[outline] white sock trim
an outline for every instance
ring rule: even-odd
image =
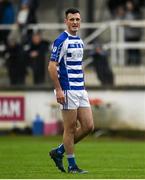
[[[73,154],[69,154],[68,153],[67,158],[74,158],[76,156]]]

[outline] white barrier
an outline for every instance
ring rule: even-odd
[[[145,130],[145,91],[124,91],[126,90],[120,91],[105,91],[89,91],[89,96],[91,100],[95,99],[99,99],[102,103],[96,106],[93,106],[94,118],[95,123],[96,127],[115,129],[128,129],[141,130]],[[0,120],[0,129],[5,128],[19,127],[22,128],[26,126],[31,126],[36,114],[39,114],[44,121],[50,123],[55,120],[56,120],[52,114],[51,108],[56,102],[53,92],[39,91],[41,92],[22,92],[24,93],[16,92],[17,93],[11,92],[7,93],[3,92],[0,93],[0,97],[24,97],[25,106],[24,107],[25,111],[24,114],[25,118],[24,121],[11,121]],[[8,112],[6,104],[5,107],[0,106],[0,116],[2,113],[2,108],[5,108],[5,117],[7,116],[6,112]],[[61,118],[60,111],[59,113],[56,105],[57,114],[57,118]]]

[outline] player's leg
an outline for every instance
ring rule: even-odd
[[[78,98],[75,94],[75,93],[68,92],[67,96],[67,100],[68,100],[65,107],[68,108],[73,109],[75,110],[71,110],[65,109],[67,110],[62,110],[63,119],[64,121],[64,131],[63,140],[64,144],[62,144],[54,150],[56,154],[60,156],[60,155],[62,156],[58,159],[56,155],[55,155],[53,159],[55,162],[57,167],[62,171],[64,171],[62,159],[64,151],[66,151],[67,157],[68,157],[69,167],[73,166],[72,167],[74,168],[69,168],[69,172],[73,172],[71,173],[77,172],[82,173],[86,173],[86,171],[79,169],[76,164],[74,156],[74,141],[77,142],[87,135],[90,130],[91,132],[92,127],[91,122],[89,117],[91,117],[87,115],[90,113],[88,109],[87,112],[88,114],[84,116],[88,117],[87,118],[87,120],[83,120],[86,122],[83,124],[81,118],[82,115],[80,110],[76,110],[78,105]],[[86,98],[83,102],[83,105],[88,106],[89,106],[88,98],[86,101]],[[82,127],[77,128],[77,118],[81,119],[79,120]],[[85,127],[85,123],[88,125],[86,126]]]
[[[80,124],[81,125],[77,128],[76,129],[74,140],[75,143],[79,142],[82,139],[86,136],[91,132],[93,131],[94,127],[92,112],[91,108],[89,107],[82,107],[78,109],[77,117]]]
[[[64,127],[63,140],[64,145],[66,154],[73,154],[74,152],[74,135],[76,130],[77,120],[77,110],[62,110],[62,114],[64,123]]]
[[[76,130],[77,114],[77,110],[73,109],[75,110],[62,110],[62,114],[64,123],[64,128],[63,139],[63,143],[65,148],[65,152],[68,160],[69,167],[71,166],[75,166],[76,164],[74,152],[74,135]]]
[[[64,125],[63,142],[63,144],[62,144],[56,148],[51,151],[50,154],[51,158],[53,159],[55,163],[58,168],[59,169],[63,172],[64,172],[63,161],[62,162],[63,156],[63,154],[65,150],[68,161],[69,167],[75,167],[76,165],[74,153],[74,136],[76,129],[77,114],[77,110],[62,110],[63,121]]]
[[[93,131],[94,127],[92,112],[90,107],[86,108],[79,108],[77,111],[77,118],[75,113],[72,112],[77,110],[72,110],[63,111],[64,127],[64,131],[63,140],[64,138],[63,142],[65,141],[67,145],[68,142],[68,152],[65,153],[69,154],[67,153],[72,153],[72,146],[75,142],[75,144],[85,137],[86,136],[91,132]],[[80,125],[78,128],[77,125],[76,118],[79,121]],[[70,141],[70,137],[71,135],[71,139],[74,135],[74,142],[72,142],[72,139]],[[69,118],[70,120],[68,120]],[[69,123],[67,122],[69,121]],[[70,112],[71,111],[71,114]],[[70,122],[71,121],[73,122]]]
[[[89,100],[87,91],[85,90],[84,90],[80,92],[79,97],[79,107],[77,111],[77,118],[80,124],[80,128],[79,126],[76,130],[75,137],[75,143],[76,143],[86,136],[87,135],[92,131],[93,131],[94,127],[93,118],[92,112]]]
[[[88,172],[79,168],[78,167],[76,163],[74,152],[74,143],[75,135],[77,127],[77,115],[78,111],[76,110],[63,110],[62,113],[64,122],[64,126],[63,143],[65,148],[65,152],[68,160],[68,172],[71,173],[86,173]]]
[[[77,111],[77,117],[80,123],[80,126],[76,128],[74,138],[74,143],[76,143],[80,141],[82,139],[92,131],[94,127],[93,123],[92,112],[90,108],[91,107],[86,107],[88,108],[79,108]],[[68,169],[68,172],[75,173],[87,173],[88,171],[80,169],[81,168],[77,168],[79,167],[77,166],[73,167],[69,167]]]

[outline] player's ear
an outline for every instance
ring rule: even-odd
[[[67,20],[65,17],[64,22],[66,25]]]

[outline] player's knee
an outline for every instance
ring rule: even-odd
[[[71,134],[75,134],[76,128],[73,127],[69,129],[69,133]]]
[[[94,124],[93,123],[89,123],[88,126],[88,132],[93,132],[94,128]]]
[[[94,128],[94,127],[93,123],[88,123],[86,127],[85,125],[84,132],[85,134],[89,134],[89,133],[93,132]]]
[[[64,130],[69,134],[74,134],[76,130],[75,124],[73,124],[71,125]]]

